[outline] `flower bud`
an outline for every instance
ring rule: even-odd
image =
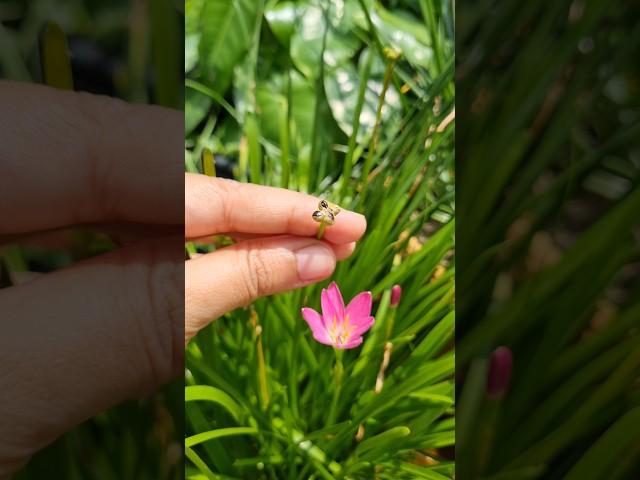
[[[390,306],[393,307],[397,307],[397,306],[400,302],[402,293],[402,289],[400,285],[397,284],[392,287],[391,291],[391,295]]]
[[[388,60],[395,61],[399,59],[401,55],[401,52],[392,48],[386,46],[383,50],[383,54]]]
[[[502,346],[496,349],[491,356],[487,384],[487,394],[490,398],[499,399],[503,397],[508,389],[512,372],[513,359],[511,350],[508,347]]]

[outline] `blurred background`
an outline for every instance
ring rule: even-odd
[[[640,477],[640,74],[639,2],[572,0],[526,3],[458,1],[456,48],[458,207],[457,251],[458,255],[456,344],[459,411],[457,417],[458,478],[525,479],[635,479]]]
[[[57,87],[113,96],[136,103],[151,103],[182,109],[183,2],[165,0],[76,0],[63,2],[48,0],[1,0],[0,5],[0,77],[21,82],[49,83]],[[35,456],[23,471],[14,478],[21,479],[63,478],[74,479],[169,479],[182,477],[183,390],[181,381],[167,387],[152,398],[127,403],[97,416],[78,427]],[[0,247],[0,288],[6,288],[115,248],[112,238],[87,229],[74,229],[51,233],[37,239]]]

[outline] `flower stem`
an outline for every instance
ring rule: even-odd
[[[396,308],[392,307],[390,312],[386,320],[385,331],[385,341],[388,341],[391,337],[393,333],[394,326],[396,313]]]
[[[317,234],[317,239],[320,240],[323,238],[324,233],[325,229],[325,225],[326,225],[324,221],[323,220],[320,224]]]
[[[260,334],[258,334],[257,343],[257,353],[259,365],[259,377],[261,405],[263,410],[267,410],[269,403],[269,395],[267,381],[267,377],[263,346],[262,342],[261,329],[260,327]]]
[[[334,390],[329,412],[326,423],[326,427],[332,425],[336,422],[337,412],[337,405],[340,397],[344,372],[343,362],[342,364],[343,351],[339,349],[334,349],[336,360],[334,368],[335,389]]]
[[[389,54],[383,81],[383,87],[379,98],[376,115],[376,119],[371,137],[368,153],[365,160],[361,176],[361,183],[360,187],[361,191],[360,204],[364,205],[368,184],[370,174],[379,139],[379,131],[382,118],[382,110],[384,105],[385,97],[393,76],[393,70],[397,57]]]
[[[383,388],[384,380],[385,373],[390,361],[391,354],[393,349],[393,344],[390,342],[386,342],[384,348],[383,358],[376,380],[374,391],[374,393],[379,394]]]
[[[267,382],[267,376],[266,367],[262,342],[262,328],[259,322],[258,315],[255,309],[251,308],[250,315],[252,326],[253,324],[256,343],[256,353],[258,364],[258,375],[259,385],[260,401],[262,409],[266,411],[269,404],[269,394]]]
[[[501,409],[502,399],[494,399],[488,398],[485,403],[484,413],[480,419],[480,424],[478,428],[479,441],[478,446],[477,460],[475,462],[478,474],[480,474],[485,471],[488,465],[491,455],[495,438],[495,426],[499,418]]]

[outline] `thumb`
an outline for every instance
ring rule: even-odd
[[[176,238],[154,240],[99,256],[19,286],[0,290],[0,306],[2,330],[0,337],[0,479],[5,478],[23,465],[34,452],[51,442],[62,433],[93,415],[127,399],[143,396],[183,372],[182,324],[183,318],[183,239]]]
[[[199,330],[218,317],[235,308],[246,305],[260,297],[301,287],[327,278],[334,271],[336,263],[336,255],[330,244],[310,238],[286,236],[246,241],[188,261],[185,268],[185,343],[194,336]]]

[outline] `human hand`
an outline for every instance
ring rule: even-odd
[[[183,202],[183,113],[157,107],[132,105],[110,98],[55,90],[40,86],[0,82],[0,248],[8,243],[40,242],[44,231],[54,230],[62,237],[70,226],[90,224],[102,231],[116,231],[124,241],[122,248],[0,291],[0,478],[7,478],[41,448],[82,421],[127,399],[145,396],[170,379],[183,375],[184,282]]]
[[[317,199],[302,194],[197,177],[184,199],[189,206],[183,211],[183,114],[156,107],[134,106],[110,98],[54,90],[46,87],[0,82],[0,157],[2,161],[0,180],[0,245],[28,240],[36,243],[51,230],[63,232],[70,227],[91,225],[102,231],[116,232],[124,244],[119,250],[75,264],[27,283],[0,290],[3,329],[0,344],[0,478],[6,478],[22,466],[32,454],[80,422],[127,399],[144,396],[183,372],[183,329],[189,324],[192,334],[215,317],[260,295],[297,287],[327,277],[333,270],[336,261],[349,255],[366,227],[364,217],[343,211],[334,226],[326,230],[326,243],[311,238],[318,229],[310,214],[316,207]],[[187,214],[186,236],[190,238],[240,231],[241,244],[184,263],[184,236],[171,234],[183,229]],[[185,269],[189,272],[189,314],[185,317],[183,293]],[[230,193],[220,203],[208,202],[221,193],[224,184]],[[303,252],[301,263],[293,262],[296,252]],[[221,204],[234,208],[219,210]]]
[[[185,265],[185,343],[210,322],[230,310],[250,303],[259,297],[297,288],[326,279],[333,271],[337,261],[349,257],[366,229],[366,221],[363,215],[343,210],[336,218],[336,224],[326,229],[323,241],[315,238],[319,226],[310,215],[317,209],[318,199],[312,196],[283,189],[247,184],[195,174],[185,174],[185,236],[187,240],[222,234],[229,235],[238,240],[236,244],[187,261]]]

